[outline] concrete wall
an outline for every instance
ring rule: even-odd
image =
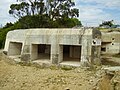
[[[16,30],[12,31],[9,31],[6,37],[5,48],[4,46],[4,51],[8,51],[10,42],[18,42],[24,44],[24,43],[26,36],[27,31],[25,30]]]
[[[120,32],[102,32],[102,50],[104,47],[105,51],[100,52],[103,54],[115,54],[120,53]]]
[[[89,29],[80,29],[82,28],[76,29],[47,29],[41,28],[43,29],[34,29],[18,30],[10,31],[7,35],[6,42],[5,46],[4,51],[8,52],[9,48],[10,42],[21,42],[22,44],[21,59],[24,60],[33,60],[37,58],[38,56],[38,44],[43,44],[50,45],[51,47],[50,53],[50,57],[51,63],[56,64],[57,64],[63,61],[63,45],[79,46],[83,48],[80,49],[81,51],[75,47],[70,53],[72,54],[69,54],[74,56],[72,57],[79,57],[78,53],[79,54],[80,52],[81,57],[81,59],[80,57],[81,62],[87,62],[92,60],[92,56],[94,56],[92,50],[92,43],[95,38],[93,34],[96,34],[95,31],[97,30]],[[98,32],[97,35],[99,35],[100,36]],[[74,54],[73,52],[74,50]],[[94,33],[93,32],[94,30]],[[47,53],[47,50],[46,51]]]

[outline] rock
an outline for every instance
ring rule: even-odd
[[[66,90],[71,90],[68,88],[68,87],[64,89]]]

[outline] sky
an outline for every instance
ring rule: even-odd
[[[72,0],[74,1],[76,5],[75,7],[79,9],[79,15],[78,19],[81,21],[84,26],[97,26],[101,23],[103,22],[101,21],[114,20],[115,24],[120,24],[120,0]],[[12,3],[16,3],[16,0],[1,0],[0,3],[0,25],[4,25],[8,22],[15,22],[16,20],[13,16],[9,15],[8,10],[9,12],[9,8]]]

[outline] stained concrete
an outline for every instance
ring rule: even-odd
[[[16,49],[10,47],[14,47],[14,46],[17,42],[18,50],[22,51],[18,53],[22,56],[21,57],[21,60],[26,61],[30,61],[41,60],[41,61],[45,58],[41,59],[39,54],[44,55],[44,57],[49,58],[49,62],[52,64],[59,64],[65,62],[63,61],[72,62],[76,61],[79,65],[81,64],[90,63],[92,64],[96,60],[100,59],[101,41],[101,35],[100,31],[95,30],[90,28],[89,29],[81,28],[77,29],[73,28],[65,29],[64,28],[58,29],[59,28],[53,29],[40,28],[38,29],[26,29],[10,31],[8,33],[6,39],[4,51],[8,53],[8,55],[12,55],[12,53],[14,53],[14,51],[18,52]],[[66,52],[68,52],[66,56],[65,51],[64,45],[65,46],[70,46]],[[41,49],[40,50],[39,45],[43,45]],[[68,59],[64,58],[67,56],[70,58]],[[42,48],[44,49],[43,52],[42,52]],[[12,43],[14,45],[11,45],[11,41]],[[21,45],[18,44],[21,43]],[[43,53],[39,53],[39,52],[41,52]],[[13,55],[18,55],[16,54]],[[47,48],[46,46],[47,44]],[[13,51],[11,50],[15,50]],[[77,58],[77,61],[76,60]]]
[[[120,32],[116,31],[111,31],[113,32],[102,32],[102,40],[101,53],[104,54],[116,54],[120,53]]]

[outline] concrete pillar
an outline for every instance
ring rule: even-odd
[[[92,40],[92,36],[85,36],[83,37],[82,38],[82,43],[81,56],[81,65],[84,66],[90,66],[91,64],[91,54],[92,42],[91,44]]]
[[[52,44],[51,47],[51,56],[52,64],[58,64],[58,60],[59,52],[58,53],[59,45],[57,44]]]
[[[58,64],[58,60],[59,48],[59,42],[58,44],[59,40],[58,42],[58,36],[56,35],[57,31],[58,30],[54,31],[55,32],[51,33],[51,54],[50,52],[51,56],[51,58],[50,56],[52,64]]]
[[[31,60],[34,60],[38,58],[38,45],[37,44],[33,44],[31,47]]]
[[[60,45],[59,48],[59,54],[58,63],[62,62],[63,60],[63,45]]]
[[[92,63],[96,65],[101,65],[101,61],[100,58],[101,52],[100,54],[101,50],[101,46],[95,46],[91,48],[93,49],[92,54],[93,52],[92,59],[93,59]]]
[[[31,55],[30,48],[31,50],[30,45],[23,45],[23,48],[21,58],[22,61],[27,61],[31,60]]]

